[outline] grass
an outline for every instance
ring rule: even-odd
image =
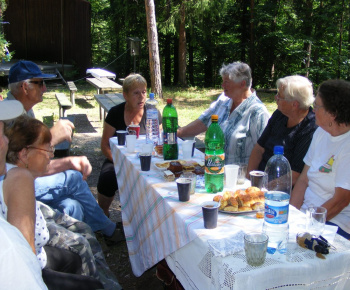
[[[208,108],[211,103],[216,100],[222,91],[221,89],[208,89],[193,87],[188,88],[168,87],[163,87],[163,94],[164,98],[159,100],[158,108],[161,113],[166,103],[166,98],[173,98],[173,103],[177,110],[179,118],[179,125],[184,126],[198,118],[203,111]],[[67,87],[61,84],[57,84],[47,81],[48,91],[44,94],[44,98],[43,102],[36,105],[34,110],[37,117],[42,119],[48,126],[51,126],[52,122],[58,120],[58,108],[55,96],[55,92],[64,92],[68,97],[69,91]],[[79,113],[84,113],[84,110],[94,107],[98,108],[98,105],[94,98],[94,94],[96,94],[96,89],[84,81],[79,81],[76,85],[78,89],[77,93],[78,97],[74,109],[68,111],[68,114]],[[270,114],[276,109],[276,104],[273,93],[258,92],[258,95],[266,106]],[[6,96],[7,90],[3,89],[3,96]],[[97,112],[98,114],[98,110],[93,110]]]

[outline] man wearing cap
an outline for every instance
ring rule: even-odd
[[[76,219],[86,222],[95,231],[101,231],[105,236],[107,242],[113,244],[125,239],[122,230],[116,228],[116,224],[107,218],[100,209],[85,180],[91,172],[92,168],[86,156],[70,156],[68,157],[51,160],[45,177],[35,178],[35,191],[36,199],[48,205],[53,208],[65,213]],[[9,92],[6,100],[16,99],[22,103],[25,110],[29,116],[34,117],[34,113],[32,107],[43,100],[43,93],[47,90],[43,79],[56,77],[53,75],[43,74],[38,66],[34,63],[30,61],[19,61],[10,68],[9,75]],[[52,146],[71,137],[73,124],[67,120],[59,120],[51,130],[52,138]]]
[[[1,194],[7,190],[11,190],[11,195],[20,196],[31,192],[22,189],[32,190],[33,205],[28,204],[28,208],[32,210],[33,216],[27,215],[23,223],[19,224],[13,217],[8,215],[6,220],[2,213],[0,215],[0,262],[0,283],[2,289],[47,289],[42,278],[41,266],[28,241],[35,238],[29,236],[34,234],[35,209],[34,198],[33,178],[26,169],[16,168],[7,172],[5,160],[8,141],[4,134],[3,129],[4,125],[3,121],[10,120],[24,113],[24,109],[20,102],[16,101],[10,101],[6,102],[0,102],[0,156],[1,160],[0,164],[0,188]],[[19,231],[17,227],[22,227],[28,235],[26,237]],[[22,212],[25,216],[26,211]]]

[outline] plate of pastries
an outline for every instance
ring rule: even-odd
[[[264,207],[265,200],[264,196],[264,192],[257,187],[249,187],[246,189],[239,189],[235,191],[231,191],[227,190],[223,192],[223,195],[218,195],[214,196],[213,200],[221,203],[220,204],[219,211],[225,213],[235,213],[233,214],[242,213],[250,213],[255,212],[259,209]]]
[[[172,172],[175,176],[176,178],[180,176],[183,172],[192,172],[196,174],[196,175],[200,175],[204,174],[204,164],[200,164],[199,162],[192,160],[187,161],[183,160],[178,160],[174,161],[169,161],[157,163],[155,163],[155,166],[158,170],[163,171],[168,171]]]

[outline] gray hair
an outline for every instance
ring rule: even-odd
[[[297,101],[300,105],[300,109],[307,109],[310,107],[314,100],[312,83],[308,78],[297,75],[292,76],[288,76],[283,78],[278,79],[276,83],[277,89],[283,91],[286,100],[293,101]]]
[[[139,74],[129,74],[125,79],[123,83],[123,91],[124,93],[128,93],[135,85],[145,85],[143,86],[147,87],[147,82],[144,77]]]
[[[9,91],[14,95],[17,95],[21,89],[21,88],[23,84],[23,83],[27,83],[28,85],[32,85],[28,82],[31,80],[28,79],[26,80],[25,80],[13,83],[10,83],[8,86]]]
[[[220,75],[223,77],[228,75],[229,79],[236,83],[243,81],[245,81],[246,85],[247,88],[250,89],[252,84],[252,78],[251,69],[248,64],[240,62],[234,62],[227,65],[223,65],[220,70]]]

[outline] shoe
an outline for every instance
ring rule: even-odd
[[[113,236],[108,236],[104,235],[104,239],[108,247],[109,246],[113,246],[118,244],[126,240],[123,228],[118,228],[118,226],[116,226],[116,228],[112,235]]]

